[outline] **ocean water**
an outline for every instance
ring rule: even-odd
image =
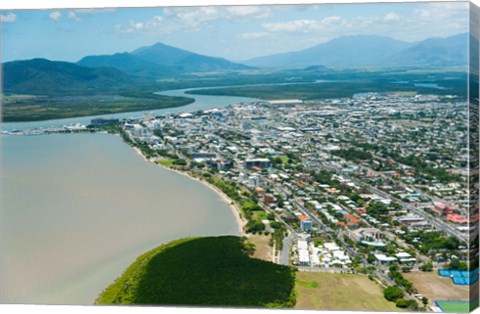
[[[239,234],[239,228],[229,206],[212,190],[200,183],[147,162],[118,137],[105,134],[70,134],[66,135],[22,136],[2,136],[1,199],[1,255],[1,303],[46,304],[92,304],[99,293],[117,277],[141,254],[163,243],[185,236]]]

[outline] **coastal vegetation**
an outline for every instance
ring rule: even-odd
[[[344,78],[338,81],[311,82],[307,82],[295,84],[262,85],[250,86],[238,86],[222,88],[194,90],[187,92],[187,94],[250,97],[269,100],[284,99],[294,99],[309,100],[333,98],[348,98],[360,93],[366,93],[374,91],[379,93],[384,92],[414,92],[424,94],[434,93],[440,95],[455,94],[466,98],[466,77],[460,77],[456,80],[449,81],[445,80],[434,81],[433,84],[421,84],[420,86],[416,83],[400,83],[392,80],[398,79],[395,75],[380,78],[379,80],[367,77],[358,80]],[[442,89],[435,88],[436,84],[441,84],[446,87]]]
[[[287,69],[271,71],[259,70],[214,72],[199,76],[187,73],[154,79],[150,76],[136,76],[122,72],[123,68],[111,68],[107,67],[91,68],[76,64],[38,59],[11,62],[4,64],[3,101],[3,122],[34,121],[126,112],[151,110],[182,106],[193,102],[192,98],[159,96],[152,93],[159,91],[188,88],[208,88],[187,92],[191,94],[241,96],[271,99],[298,98],[303,100],[350,97],[357,93],[372,92],[414,92],[428,94],[432,93],[441,95],[452,94],[466,97],[466,74],[460,69],[452,68],[446,72],[433,69],[420,72],[407,69],[380,69],[368,71],[353,69],[340,71],[319,67],[309,67],[302,69]]]
[[[5,96],[3,100],[3,108],[2,116],[3,122],[41,121],[40,120],[58,119],[106,114],[113,114],[127,112],[153,110],[183,106],[192,103],[193,99],[185,97],[174,97],[162,96],[151,93],[136,91],[130,92],[123,92],[113,95],[85,95],[56,97],[52,96],[31,96],[27,97],[20,95],[15,95]]]
[[[295,303],[294,285],[295,281],[295,274],[292,268],[279,265],[250,257],[254,248],[244,237],[222,236],[220,237],[185,238],[162,245],[142,255],[111,285],[103,291],[96,301],[97,304],[151,304],[174,305],[242,306],[249,307],[293,307]]]
[[[213,177],[209,176],[205,177],[206,181],[216,187],[224,193],[236,204],[240,211],[240,215],[245,218],[247,222],[244,228],[245,232],[255,234],[265,232],[267,226],[261,221],[267,219],[271,221],[270,225],[274,230],[272,237],[273,241],[279,245],[284,234],[284,228],[280,223],[275,223],[273,215],[267,215],[263,208],[258,204],[258,200],[249,193],[240,193],[237,187],[231,182]]]

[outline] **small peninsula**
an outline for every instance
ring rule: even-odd
[[[237,306],[248,307],[293,307],[295,303],[295,295],[294,291],[295,279],[294,268],[280,265],[249,257],[256,248],[245,237],[227,236],[213,237],[185,238],[162,245],[142,255],[111,285],[96,300],[95,304],[180,305]]]

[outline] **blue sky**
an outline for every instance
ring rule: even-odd
[[[219,6],[180,8],[83,9],[41,10],[5,10],[0,12],[2,27],[2,61],[29,59],[37,57],[66,61],[77,61],[84,56],[129,51],[159,42],[206,55],[224,57],[231,60],[239,61],[258,56],[303,49],[344,35],[370,34],[386,36],[411,42],[431,37],[444,37],[468,31],[468,5],[464,2],[450,3],[397,3],[375,4],[334,4],[271,6],[237,6],[223,7]]]

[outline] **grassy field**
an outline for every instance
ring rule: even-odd
[[[163,159],[157,162],[162,165],[167,167],[171,167],[173,163],[174,160],[172,159]]]
[[[288,164],[289,157],[285,156],[279,156],[280,160],[281,159],[283,164]]]
[[[289,267],[275,264],[247,256],[248,246],[243,238],[231,236],[221,237],[191,238],[174,241],[146,253],[140,257],[110,286],[100,296],[95,303],[99,304],[203,305],[218,306],[267,307],[292,307],[295,301],[294,292],[295,272]]]
[[[438,304],[444,312],[449,313],[466,313],[470,311],[469,303],[468,302],[464,302],[444,301],[437,301]]]
[[[336,310],[379,311],[399,311],[395,304],[387,301],[384,297],[382,288],[374,282],[370,280],[366,276],[347,274],[319,273],[314,272],[297,272],[295,289],[297,297],[296,309]]]
[[[453,284],[452,279],[440,277],[436,271],[429,272],[411,271],[412,272],[402,274],[404,277],[412,282],[414,287],[418,289],[419,293],[425,296],[429,299],[431,305],[436,300],[468,300],[469,291],[467,286],[458,286]]]
[[[257,211],[253,211],[253,212],[255,219],[260,220],[266,220],[267,218],[267,214],[263,210],[259,210]]]

